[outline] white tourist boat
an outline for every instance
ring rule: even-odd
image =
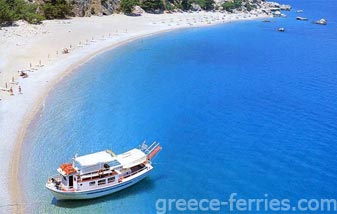
[[[314,23],[322,25],[327,25],[327,20],[323,19],[319,19],[321,20],[318,20]]]
[[[107,150],[78,157],[74,156],[72,163],[63,163],[57,170],[59,174],[49,178],[46,184],[46,188],[51,191],[57,200],[69,200],[88,199],[95,198],[107,195],[126,188],[136,183],[146,177],[153,168],[151,160],[161,149],[160,144],[155,142],[149,146],[144,143],[138,147],[121,154],[117,155],[110,150]]]

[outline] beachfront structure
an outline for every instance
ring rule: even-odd
[[[146,177],[153,168],[151,160],[161,149],[160,144],[155,142],[149,146],[144,143],[137,148],[135,148],[124,153],[117,155],[110,150],[107,150],[86,155],[73,158],[73,163],[63,163],[57,170],[59,174],[49,178],[46,184],[46,188],[51,191],[57,200],[68,200],[87,199],[101,197],[126,188],[136,183]]]

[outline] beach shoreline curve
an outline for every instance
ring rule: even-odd
[[[8,194],[2,193],[0,198],[3,199],[8,206],[8,210],[15,212],[12,210],[21,210],[26,201],[21,191],[19,177],[21,158],[22,146],[29,126],[40,110],[46,98],[55,85],[59,83],[64,78],[73,73],[79,67],[98,55],[124,45],[135,40],[163,33],[194,27],[200,27],[211,26],[207,23],[191,25],[189,24],[172,26],[162,23],[139,32],[133,33],[128,33],[112,40],[108,39],[102,42],[98,42],[90,47],[81,51],[75,51],[68,56],[61,57],[32,75],[34,80],[25,82],[19,81],[25,91],[22,97],[16,97],[1,101],[1,105],[0,113],[8,113],[0,120],[0,129],[6,128],[6,124],[13,119],[13,123],[10,127],[11,131],[0,136],[0,140],[4,140],[9,145],[5,151],[9,153],[4,159],[8,158],[8,173],[3,176],[8,178],[1,184],[7,184],[8,188]],[[266,15],[262,15],[255,17],[242,19],[220,20],[213,23],[210,25],[229,23],[229,22],[261,19],[270,17]],[[25,109],[17,109],[21,107],[25,107]],[[1,168],[6,166],[2,163]],[[148,18],[146,25],[150,22]],[[58,71],[51,74],[51,71]],[[7,200],[6,195],[9,196]]]

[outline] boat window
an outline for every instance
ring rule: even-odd
[[[113,177],[108,178],[108,183],[114,182],[115,180],[115,176]]]
[[[88,184],[91,186],[95,185],[95,183],[97,182],[93,181]]]
[[[98,183],[98,185],[102,185],[106,183],[106,180],[104,178],[103,180],[99,180]]]

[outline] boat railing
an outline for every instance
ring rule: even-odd
[[[60,186],[62,182],[62,178],[61,175],[52,175],[54,176],[50,176],[48,179],[47,183],[48,185],[53,184],[56,189],[60,189]]]
[[[121,167],[121,163],[117,160],[113,160],[113,161],[105,163],[99,163],[98,165],[83,167],[82,166],[79,170],[79,174],[80,172],[81,176],[86,175],[95,175],[100,170],[106,171],[113,170],[117,168]],[[104,165],[106,164],[109,166],[108,168]]]
[[[144,170],[145,169],[147,169],[147,166],[145,166],[135,171],[130,173],[131,174],[124,175],[123,178],[126,178],[134,175]]]
[[[52,176],[51,175],[48,179],[48,182],[50,180],[61,181],[62,179],[61,175],[57,174]]]
[[[124,173],[120,175],[121,180],[122,179],[127,178],[136,174],[148,168],[145,164],[144,166],[137,170],[127,174],[124,174]],[[106,178],[110,176],[111,175],[106,175],[103,177],[99,179],[101,179],[105,177]],[[92,178],[87,181],[93,180]]]
[[[147,155],[154,151],[159,145],[160,147],[160,144],[159,143],[155,141],[149,146],[147,145],[145,141],[139,146],[139,149],[145,153]]]

